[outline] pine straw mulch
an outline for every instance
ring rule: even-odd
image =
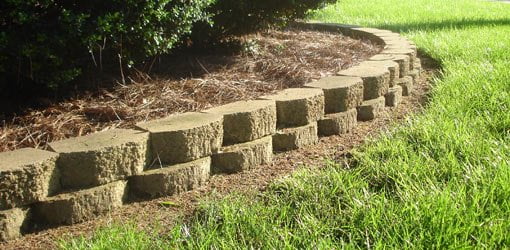
[[[245,41],[244,52],[229,56],[221,55],[202,55],[192,56],[174,63],[174,72],[189,76],[175,79],[170,71],[166,76],[151,76],[141,73],[132,78],[130,84],[120,84],[109,90],[105,89],[93,94],[85,94],[67,101],[61,102],[44,109],[30,111],[9,121],[4,121],[0,129],[0,152],[26,147],[46,149],[49,142],[115,128],[131,128],[138,122],[164,117],[170,114],[200,110],[235,101],[250,99],[285,88],[301,86],[309,81],[333,74],[341,69],[347,68],[379,52],[381,48],[367,40],[355,40],[337,33],[306,31],[292,29],[280,31],[276,30],[241,38]],[[198,66],[202,72],[199,78],[191,68]]]

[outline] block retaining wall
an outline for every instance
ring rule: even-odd
[[[0,153],[0,241],[14,239],[38,225],[54,226],[79,223],[109,212],[134,198],[148,199],[175,194],[195,188],[207,182],[210,175],[220,173],[233,173],[256,167],[272,161],[273,152],[291,150],[319,142],[317,137],[346,133],[353,129],[359,120],[363,121],[375,119],[383,106],[397,106],[403,95],[409,95],[421,69],[420,61],[416,56],[416,45],[392,31],[333,24],[309,23],[297,23],[300,28],[338,32],[356,38],[370,39],[385,46],[381,52],[356,66],[338,72],[336,76],[327,77],[307,84],[302,88],[285,89],[273,95],[264,96],[254,100],[237,102],[203,111],[174,115],[161,119],[137,124],[136,129],[116,129],[50,143],[50,151],[27,148],[8,152]]]

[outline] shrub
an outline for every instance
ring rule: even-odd
[[[0,4],[0,72],[3,90],[8,85],[13,85],[13,81],[22,82],[27,80],[54,88],[58,87],[74,79],[88,64],[99,68],[104,61],[122,59],[127,66],[149,56],[167,52],[176,45],[183,35],[189,33],[193,24],[199,20],[207,22],[208,17],[205,9],[213,0],[160,0],[156,1],[134,0],[65,0],[2,0]]]
[[[199,39],[216,39],[233,35],[242,35],[263,29],[273,26],[281,26],[295,19],[305,17],[309,11],[322,7],[329,3],[333,3],[337,0],[239,0],[216,0],[208,9],[212,16],[213,27],[202,23],[198,25],[196,35],[200,35]]]
[[[304,17],[310,9],[314,9],[335,0],[151,0],[4,0],[0,2],[0,98],[29,89],[55,89],[61,88],[91,67],[93,72],[115,62],[117,68],[120,60],[125,67],[140,62],[152,56],[167,52],[182,40],[183,36],[189,34],[196,23],[200,23],[195,29],[198,39],[207,42],[229,36],[245,34],[271,26],[284,24],[293,19]]]

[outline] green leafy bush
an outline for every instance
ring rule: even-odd
[[[233,35],[241,35],[249,33],[273,26],[280,26],[298,18],[304,18],[309,11],[323,7],[327,4],[336,2],[337,0],[238,0],[216,0],[208,9],[212,16],[213,27],[203,23],[197,26],[194,36],[200,36],[200,39],[208,40],[209,39],[216,39],[220,37],[227,37]]]
[[[2,0],[0,4],[0,72],[3,89],[13,81],[22,82],[26,80],[55,88],[72,80],[87,66],[91,65],[100,68],[104,62],[122,59],[124,64],[128,65],[153,55],[167,52],[179,42],[183,35],[188,34],[195,22],[209,20],[205,9],[213,0],[160,0],[156,1],[134,0],[27,0]]]
[[[274,25],[281,25],[295,18],[304,17],[308,11],[335,0],[148,0],[2,0],[0,4],[0,93],[0,98],[11,92],[20,92],[20,86],[32,89],[57,89],[64,86],[88,69],[95,71],[102,70],[105,65],[119,67],[119,63],[124,66],[142,62],[151,56],[165,53],[176,46],[194,27],[195,37],[198,41],[206,42],[234,35],[241,35]]]

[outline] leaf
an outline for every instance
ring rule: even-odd
[[[165,207],[180,207],[180,205],[174,202],[170,201],[163,201],[159,203],[161,204],[160,205],[164,206]]]

